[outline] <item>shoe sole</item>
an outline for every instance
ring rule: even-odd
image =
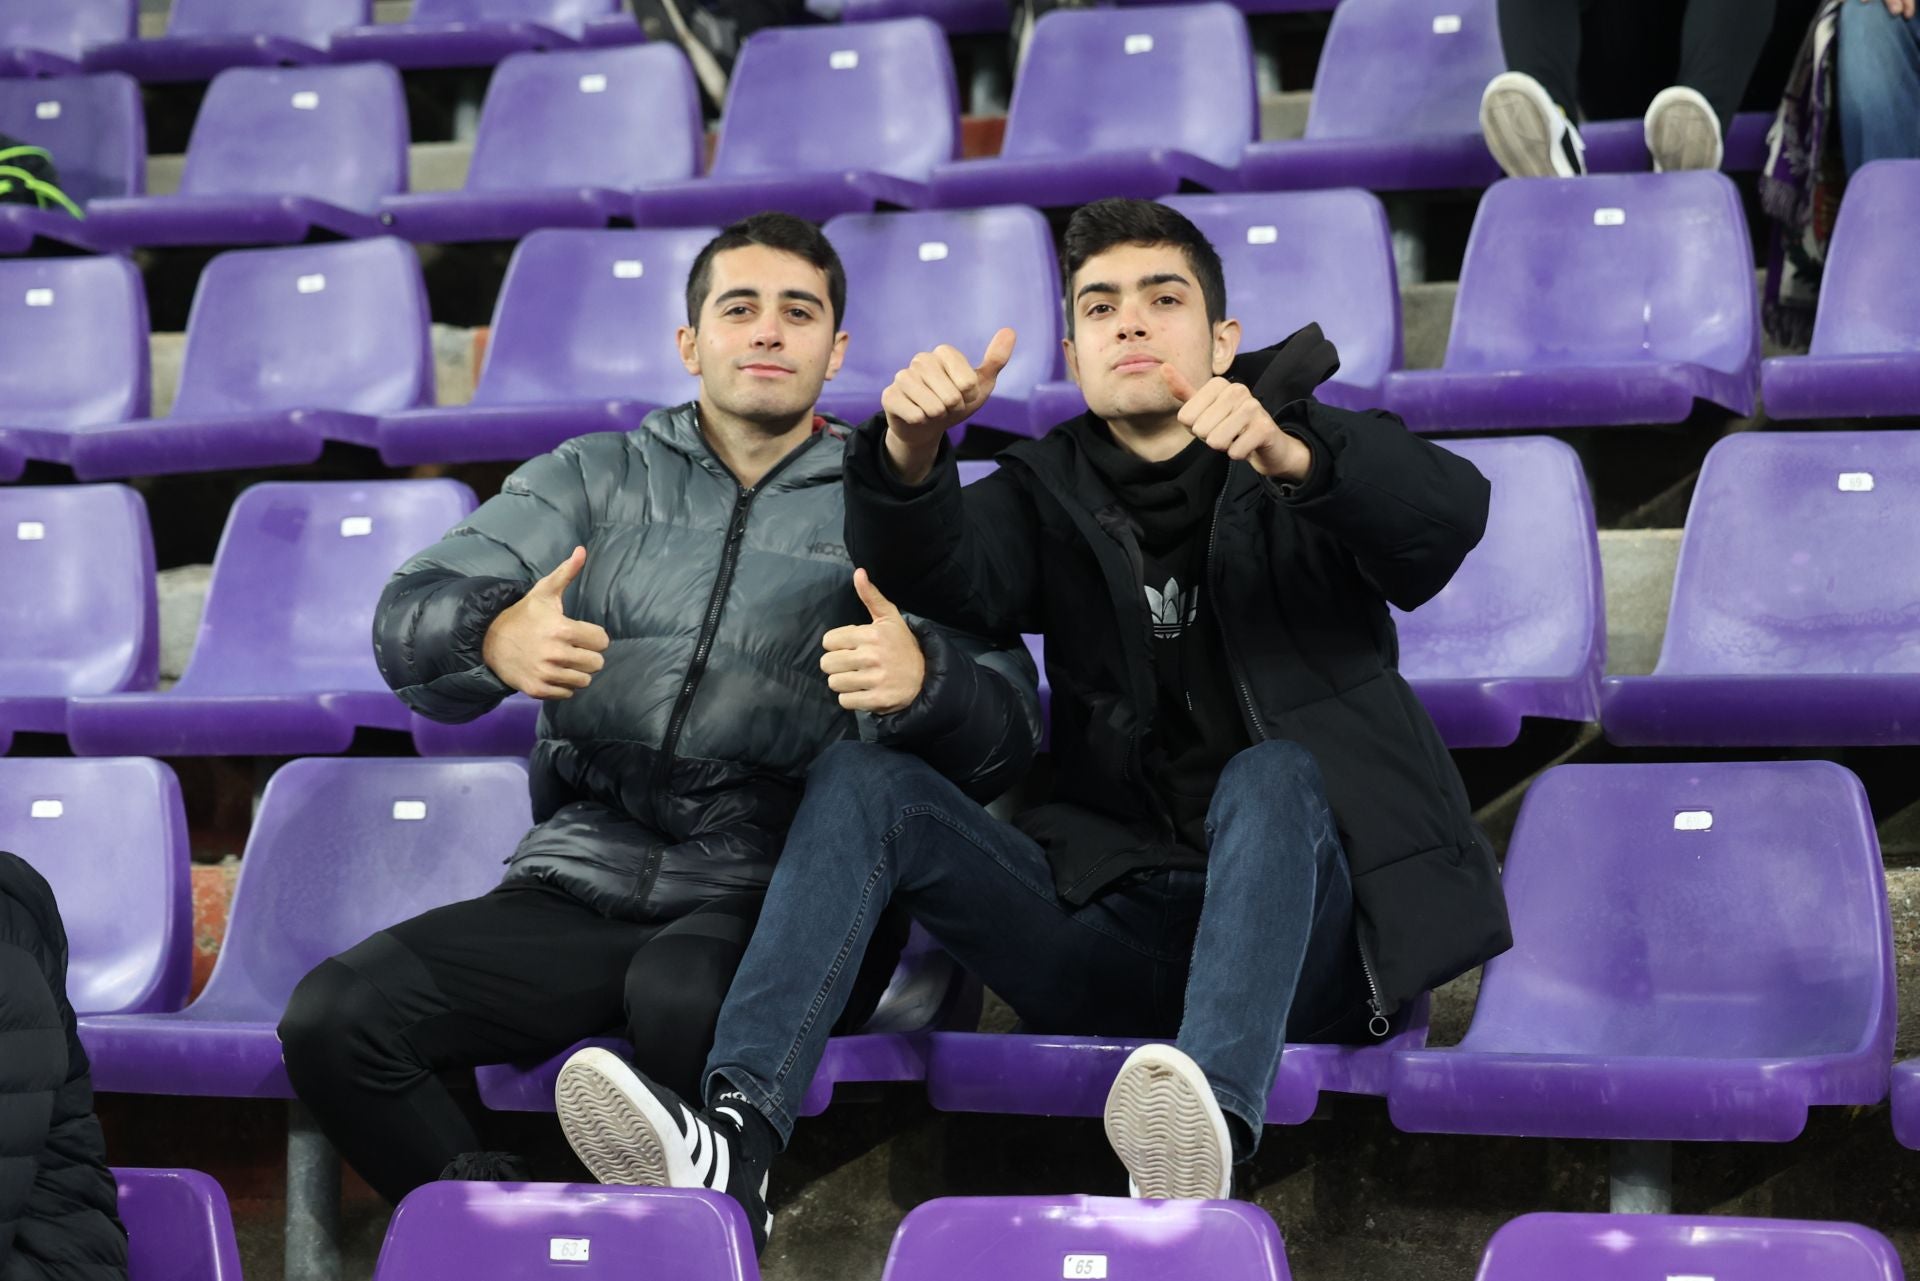
[[[1647,145],[1657,172],[1719,169],[1722,147],[1718,125],[1697,104],[1686,99],[1676,99],[1667,103],[1648,120],[1645,131]]]
[[[1129,1057],[1112,1085],[1104,1112],[1108,1141],[1128,1171],[1138,1196],[1159,1199],[1222,1199],[1230,1189],[1231,1153],[1224,1122],[1202,1072],[1186,1056],[1151,1052],[1166,1048],[1149,1046]]]
[[[557,1115],[569,1144],[597,1181],[603,1184],[660,1187],[701,1187],[677,1150],[684,1145],[675,1121],[643,1085],[637,1098],[625,1088],[621,1080],[631,1072],[607,1051],[595,1048],[576,1053],[562,1068],[555,1089]],[[609,1070],[603,1058],[618,1066],[618,1073]]]
[[[1554,144],[1553,123],[1541,110],[1539,102],[1525,91],[1515,88],[1490,89],[1481,103],[1481,127],[1489,148],[1502,170],[1512,177],[1556,177],[1552,152]]]

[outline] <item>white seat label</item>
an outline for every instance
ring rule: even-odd
[[[372,518],[364,515],[344,517],[340,523],[340,536],[344,538],[361,537],[370,535],[373,530],[373,523]]]
[[[421,800],[395,800],[392,809],[392,817],[398,821],[421,821],[427,817],[427,803]]]
[[[1432,21],[1432,32],[1437,35],[1446,35],[1457,34],[1462,28],[1462,18],[1458,15],[1436,15]]]
[[[1626,220],[1625,209],[1609,207],[1595,209],[1593,216],[1593,225],[1598,226],[1622,226]]]
[[[1132,55],[1148,53],[1154,49],[1155,45],[1154,37],[1150,34],[1132,34],[1125,38],[1123,47],[1125,55]]]
[[[52,306],[55,300],[55,293],[53,289],[43,287],[30,289],[26,292],[25,303],[26,307],[39,308]]]
[[[21,541],[39,541],[44,540],[46,533],[44,523],[37,521],[22,521],[17,524],[16,531],[16,538]]]
[[[829,62],[830,68],[834,70],[848,70],[857,68],[859,61],[859,54],[857,50],[838,50],[830,53]]]
[[[1064,1257],[1062,1277],[1071,1281],[1101,1281],[1108,1277],[1108,1257],[1100,1254],[1071,1254]]]
[[[579,80],[579,91],[584,94],[597,94],[606,92],[608,85],[607,77],[603,74],[583,74]]]
[[[326,287],[326,278],[324,274],[315,273],[298,277],[296,281],[296,290],[302,294],[310,294],[324,291]]]
[[[1710,810],[1690,810],[1677,813],[1674,820],[1674,830],[1686,832],[1700,832],[1711,831],[1713,824],[1713,816]]]
[[[556,1237],[550,1239],[550,1261],[579,1262],[588,1262],[590,1255],[590,1240],[585,1238],[572,1238]]]
[[[30,817],[34,819],[58,819],[64,816],[64,803],[56,799],[39,799],[31,802],[30,811]]]
[[[1872,492],[1874,488],[1874,479],[1872,474],[1867,472],[1850,472],[1839,474],[1837,485],[1840,492],[1863,493]]]
[[[1697,1274],[1668,1274],[1664,1281],[1718,1281],[1714,1276]]]
[[[319,96],[317,92],[309,90],[303,90],[292,94],[291,104],[294,109],[310,111],[319,108]]]
[[[1277,242],[1277,227],[1273,225],[1255,225],[1247,228],[1246,235],[1247,243],[1253,245],[1269,245]]]
[[[616,279],[640,279],[643,274],[643,264],[641,260],[629,259],[616,261],[613,266],[613,274]]]
[[[54,120],[59,119],[62,113],[62,104],[57,101],[44,101],[36,104],[35,109],[36,120]]]
[[[921,262],[928,262],[939,261],[947,259],[950,251],[948,246],[945,242],[930,241],[921,243],[918,247],[918,257]]]

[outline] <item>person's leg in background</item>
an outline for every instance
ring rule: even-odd
[[[415,1187],[450,1173],[458,1177],[510,1177],[517,1164],[507,1153],[487,1153],[468,1113],[439,1074],[446,1070],[541,1057],[621,1025],[629,961],[659,928],[610,920],[558,890],[538,885],[516,885],[429,912],[390,928],[316,967],[296,988],[278,1029],[290,1081],[336,1149],[379,1193],[396,1202]]]
[[[1842,151],[1849,176],[1862,165],[1878,159],[1920,157],[1920,19],[1911,0],[1848,0],[1841,11],[1837,53],[1837,105]]]
[[[1654,96],[1644,115],[1644,135],[1656,172],[1720,168],[1724,155],[1724,141],[1770,34],[1776,0],[1689,0],[1684,17],[1677,81]]]
[[[1366,1034],[1368,991],[1354,933],[1352,885],[1316,761],[1306,749],[1288,741],[1269,741],[1240,752],[1224,768],[1210,808],[1208,864],[1175,1055],[1158,1046],[1144,1047],[1128,1059],[1114,1085],[1107,1109],[1108,1136],[1144,1196],[1223,1197],[1229,1193],[1231,1167],[1256,1149],[1281,1054],[1287,1039],[1345,1040]]]
[[[1580,99],[1578,72],[1581,63],[1582,17],[1589,0],[1501,0],[1498,7],[1501,37],[1508,70],[1490,81],[1484,92],[1480,112],[1481,129],[1496,160],[1509,176],[1574,176],[1585,172],[1584,145],[1574,121]]]

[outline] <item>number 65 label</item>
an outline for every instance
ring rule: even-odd
[[[1108,1276],[1107,1256],[1095,1254],[1072,1254],[1064,1257],[1062,1276],[1067,1281],[1104,1281]]]

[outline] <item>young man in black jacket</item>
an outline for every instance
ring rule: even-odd
[[[1053,799],[1005,825],[917,760],[875,745],[839,744],[815,765],[758,931],[722,1009],[701,1114],[624,1069],[575,1083],[597,1100],[596,1125],[573,1144],[607,1181],[691,1183],[717,1135],[729,1161],[762,1165],[784,1138],[879,908],[892,896],[1038,1031],[1176,1038],[1140,1049],[1121,1067],[1107,1103],[1107,1131],[1140,1196],[1226,1197],[1233,1163],[1254,1151],[1284,1041],[1383,1037],[1402,1004],[1511,945],[1495,863],[1436,730],[1400,675],[1390,603],[1410,610],[1439,592],[1483,533],[1489,485],[1468,462],[1412,435],[1391,415],[1329,409],[1308,396],[1338,362],[1313,325],[1278,347],[1239,358],[1217,253],[1185,217],[1149,201],[1106,200],[1080,210],[1065,235],[1066,359],[1091,412],[1001,454],[999,470],[963,491],[944,435],[985,401],[1016,337],[1002,330],[978,368],[949,346],[916,357],[848,448],[846,484],[850,552],[909,608],[985,635],[1043,632],[1052,691]]]

